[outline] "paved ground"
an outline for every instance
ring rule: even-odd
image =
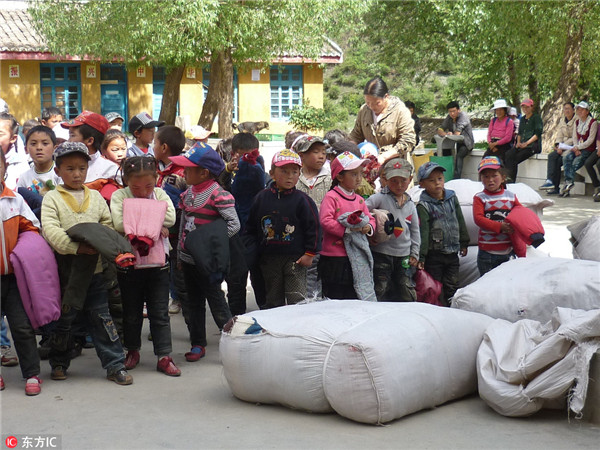
[[[172,317],[174,358],[184,373],[178,378],[170,378],[155,371],[155,360],[150,342],[144,342],[141,364],[132,373],[135,384],[123,387],[107,381],[93,350],[85,350],[82,356],[73,361],[68,381],[51,381],[48,363],[43,361],[42,376],[45,380],[42,394],[32,398],[25,397],[19,368],[2,368],[7,388],[1,394],[1,448],[6,448],[4,440],[7,435],[22,436],[60,435],[64,449],[96,449],[289,448],[366,449],[370,448],[489,449],[588,449],[599,448],[600,428],[570,418],[565,411],[543,411],[529,418],[511,419],[499,415],[486,406],[476,395],[403,418],[383,427],[358,424],[334,414],[309,414],[277,406],[257,405],[242,402],[233,397],[224,378],[218,352],[219,335],[212,319],[208,320],[210,336],[207,357],[196,363],[186,363],[183,355],[188,349],[187,333],[181,315]],[[591,198],[575,197],[568,199],[558,199],[556,206],[547,209],[544,218],[548,241],[541,248],[554,256],[569,257],[571,253],[566,224],[600,213],[600,203],[592,203]],[[251,299],[251,308],[257,308]]]

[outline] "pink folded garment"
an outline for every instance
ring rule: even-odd
[[[123,222],[125,234],[132,244],[136,260],[135,267],[144,267],[163,266],[165,263],[165,249],[162,242],[161,231],[163,226],[168,205],[165,201],[161,201],[153,199],[127,198],[123,202]]]

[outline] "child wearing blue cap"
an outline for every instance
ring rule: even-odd
[[[184,355],[189,362],[197,361],[205,355],[205,348],[207,344],[205,319],[206,309],[205,305],[207,300],[214,319],[220,330],[232,317],[220,285],[229,265],[229,239],[240,231],[240,223],[235,208],[235,198],[215,181],[225,168],[224,162],[212,147],[202,142],[198,142],[184,155],[169,157],[172,162],[184,168],[185,179],[189,187],[182,195],[179,207],[182,211],[178,248],[178,261],[182,266],[188,295],[183,298],[183,310],[191,341],[191,350]],[[198,252],[210,252],[206,259],[214,266],[207,269],[197,256]],[[219,224],[224,222],[223,230],[219,230]],[[194,241],[199,245],[191,245]]]
[[[420,185],[424,190],[421,194],[417,209],[420,224],[421,242],[418,269],[425,270],[435,279],[441,282],[443,287],[443,302],[445,306],[450,306],[450,300],[458,289],[459,261],[458,254],[466,257],[469,237],[466,225],[458,199],[454,191],[444,188],[444,176],[445,168],[434,162],[427,162],[420,167],[418,173],[418,180]]]

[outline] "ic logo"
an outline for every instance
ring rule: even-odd
[[[14,448],[18,445],[18,441],[16,437],[12,436],[10,436],[6,438],[5,443],[8,448]]]

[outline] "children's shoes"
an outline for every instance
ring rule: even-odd
[[[161,372],[167,375],[176,377],[181,375],[181,371],[174,363],[170,356],[164,356],[158,360],[157,367],[157,371]]]
[[[185,353],[185,357],[188,362],[194,362],[200,360],[201,358],[205,356],[205,347],[201,346],[193,346],[190,352]]]
[[[32,376],[27,379],[25,388],[25,392],[27,396],[35,396],[41,393],[41,386],[42,380],[37,376]]]
[[[140,355],[138,350],[130,350],[127,354],[125,360],[125,367],[127,370],[131,370],[135,368],[138,364],[140,360]]]

